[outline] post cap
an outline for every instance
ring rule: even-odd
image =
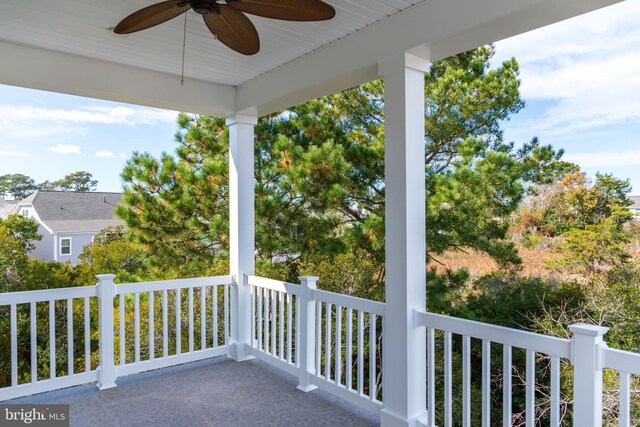
[[[320,279],[316,276],[300,276],[298,277],[300,281],[305,281],[314,282]]]
[[[591,336],[592,337],[602,336],[608,332],[609,328],[601,326],[593,325],[583,323],[574,324],[569,326],[569,330],[574,334],[579,335]]]
[[[114,274],[101,274],[95,276],[98,280],[103,281],[111,280],[115,279],[116,275]]]

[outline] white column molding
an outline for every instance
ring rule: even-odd
[[[230,273],[234,278],[234,283],[231,289],[231,302],[230,313],[231,319],[230,356],[237,361],[242,361],[252,359],[247,353],[246,347],[250,345],[251,333],[251,299],[250,290],[246,278],[254,273],[255,232],[254,195],[254,126],[257,122],[257,116],[236,114],[228,117],[226,122],[229,127],[229,186],[230,232]]]
[[[385,236],[386,258],[386,305],[383,338],[384,408],[381,414],[381,426],[386,427],[422,425],[427,419],[426,396],[426,335],[424,327],[415,327],[413,321],[413,310],[425,311],[425,268],[426,264],[424,126],[424,73],[430,68],[427,60],[408,53],[402,53],[379,62],[379,74],[384,77],[385,93],[385,183],[386,229]]]

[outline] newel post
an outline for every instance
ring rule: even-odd
[[[99,349],[100,365],[98,373],[98,382],[97,387],[101,390],[116,387],[115,379],[116,375],[114,360],[114,327],[113,302],[115,295],[115,285],[113,281],[116,276],[112,274],[96,275],[99,281],[97,285],[98,289],[99,315]]]
[[[573,425],[577,427],[602,427],[603,367],[603,349],[607,347],[602,337],[607,333],[609,328],[585,324],[575,324],[568,327],[574,335],[572,353],[574,372],[574,392]]]
[[[315,338],[316,308],[315,299],[313,298],[312,291],[317,289],[316,284],[318,277],[306,276],[299,277],[301,284],[301,292],[299,296],[298,305],[300,316],[300,332],[299,336],[300,342],[299,351],[297,355],[299,358],[299,384],[297,388],[305,392],[311,391],[317,388],[315,385],[311,384],[311,378],[315,373],[314,353],[316,337]]]

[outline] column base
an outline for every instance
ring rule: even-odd
[[[308,385],[299,385],[296,387],[297,389],[306,393],[310,392],[317,389],[318,387],[314,385],[310,384]]]
[[[380,415],[380,423],[381,427],[436,427],[434,426],[428,426],[428,413],[426,412],[418,416],[411,419],[406,419],[402,417],[383,409]]]
[[[228,356],[237,362],[241,362],[251,360],[256,358],[251,355],[250,356],[246,350],[248,346],[244,343],[239,343],[232,342],[230,345]]]
[[[116,386],[118,385],[114,382],[110,382],[112,383],[97,383],[96,385],[99,390],[104,390],[114,388],[118,387]]]

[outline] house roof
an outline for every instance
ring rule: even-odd
[[[48,227],[55,232],[96,232],[104,228],[124,224],[122,220],[116,218],[114,211],[115,207],[122,199],[122,193],[92,192],[37,191],[21,201],[20,204],[32,204],[40,220]]]

